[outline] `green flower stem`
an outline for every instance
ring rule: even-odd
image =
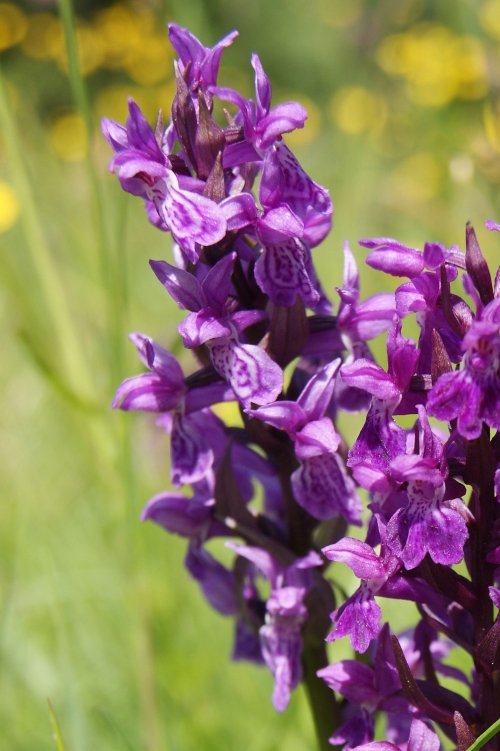
[[[500,731],[500,719],[499,719],[491,725],[488,729],[477,738],[475,742],[471,745],[467,751],[478,751],[490,740]]]
[[[309,643],[305,641],[302,658],[303,670],[303,681],[306,691],[316,731],[319,751],[331,751],[332,747],[328,740],[333,733],[341,724],[339,708],[335,700],[334,692],[327,686],[325,682],[317,677],[316,672],[328,665],[328,661],[325,642],[321,644]]]

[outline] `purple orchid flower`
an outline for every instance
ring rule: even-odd
[[[301,629],[308,616],[303,600],[312,583],[311,567],[321,566],[323,562],[319,554],[312,551],[307,555],[286,568],[277,563],[267,551],[254,547],[238,545],[230,542],[225,544],[239,555],[254,563],[271,584],[271,592],[266,607],[266,622],[259,632],[263,657],[274,678],[273,705],[278,712],[283,712],[289,704],[291,692],[300,682],[302,675],[301,657],[302,649]]]
[[[457,427],[460,434],[470,440],[480,437],[483,422],[496,429],[500,429],[500,381],[498,373],[500,365],[499,302],[496,298],[484,308],[480,317],[474,321],[465,336],[462,345],[464,356],[462,369],[441,375],[428,396],[427,409],[430,415],[446,421],[458,418]]]
[[[402,727],[409,730],[413,709],[401,691],[401,684],[397,670],[388,625],[386,623],[378,636],[373,668],[354,660],[344,660],[319,670],[317,674],[330,688],[349,701],[350,716],[347,722],[337,730],[330,742],[335,745],[346,743],[344,751],[358,745],[358,737],[362,738],[365,744],[374,740],[374,715],[380,711],[385,712],[388,720],[388,736],[400,735]]]
[[[361,581],[359,589],[330,615],[334,626],[326,641],[335,641],[349,634],[352,648],[361,653],[367,650],[371,640],[379,636],[381,611],[374,597],[391,576],[399,570],[401,562],[387,546],[382,524],[378,524],[381,531],[382,543],[380,555],[376,554],[368,544],[352,538],[345,538],[339,542],[322,549],[323,554],[330,560],[345,563]]]
[[[170,22],[168,25],[170,42],[179,56],[179,69],[182,74],[187,73],[186,82],[193,93],[201,86],[208,87],[216,84],[221,57],[225,48],[231,45],[233,41],[238,35],[238,31],[232,31],[221,40],[212,48],[207,48],[187,29]]]
[[[349,453],[348,466],[353,467],[362,462],[368,460],[374,468],[385,471],[390,461],[406,451],[406,432],[395,423],[392,417],[408,388],[418,360],[419,353],[413,341],[401,335],[401,320],[395,317],[387,338],[388,368],[387,373],[378,365],[370,360],[361,358],[343,366],[340,371],[340,375],[346,384],[361,389],[373,395],[372,404],[365,423],[359,436]]]
[[[420,356],[418,363],[418,372],[425,374],[431,373],[433,344],[432,333],[435,329],[439,333],[451,361],[458,364],[462,358],[460,338],[451,328],[444,314],[442,306],[440,277],[434,272],[423,272],[415,277],[409,282],[403,284],[396,291],[396,302],[398,314],[403,318],[411,313],[415,313],[417,322],[421,329],[418,345]],[[455,295],[450,295],[451,301],[461,303],[461,312],[465,315],[468,306]],[[446,266],[448,282],[452,280],[453,275],[447,273],[451,270],[455,271],[454,267]],[[469,315],[472,323],[472,314]]]
[[[194,276],[163,261],[150,261],[151,266],[157,277],[180,307],[193,311],[178,328],[185,346],[191,348],[206,343],[215,370],[228,381],[237,397],[246,408],[252,403],[265,404],[274,401],[282,390],[284,376],[281,369],[259,346],[240,343],[239,338],[242,331],[249,326],[264,319],[267,315],[262,311],[232,311],[231,276],[236,258],[235,252],[224,257],[210,270],[201,284]]]
[[[134,101],[129,98],[129,117],[125,127],[104,117],[101,130],[116,153],[110,164],[110,171],[117,170],[119,181],[125,191],[144,198],[148,201],[148,215],[151,215],[151,203],[155,206],[162,228],[164,224],[172,233],[175,239],[194,263],[198,260],[196,245],[211,245],[222,239],[226,232],[226,222],[222,212],[216,203],[202,194],[205,183],[174,174],[170,160],[164,154],[150,126]],[[184,190],[183,183],[190,187]]]
[[[294,441],[296,455],[302,465],[291,476],[294,495],[298,503],[317,519],[325,520],[341,515],[350,523],[360,525],[361,502],[356,492],[354,483],[347,473],[342,458],[336,453],[341,440],[330,418],[325,415],[331,400],[335,383],[334,378],[340,364],[338,359],[323,368],[311,378],[295,402],[283,400],[256,410],[247,410],[249,414],[280,430],[285,430]]]
[[[359,240],[361,246],[373,251],[366,257],[366,263],[373,268],[394,276],[406,276],[412,279],[422,273],[425,267],[433,271],[445,262],[454,268],[454,278],[456,278],[456,268],[465,269],[465,255],[459,250],[458,246],[452,246],[448,249],[440,243],[432,242],[426,242],[423,252],[419,250],[405,245],[396,240],[389,238],[370,238]]]
[[[112,406],[127,411],[143,411],[163,414],[162,426],[171,436],[171,475],[173,484],[177,486],[194,483],[202,479],[213,464],[213,453],[204,436],[208,430],[213,430],[213,422],[216,418],[206,407],[222,401],[234,400],[234,392],[224,383],[216,383],[196,388],[189,388],[185,385],[182,371],[174,356],[148,337],[138,333],[132,333],[130,338],[137,348],[141,360],[152,372],[126,379],[118,388]]]
[[[223,164],[226,168],[245,161],[257,161],[274,142],[284,134],[303,127],[307,116],[306,110],[297,102],[288,102],[280,104],[271,109],[271,86],[268,78],[264,71],[259,58],[256,54],[252,54],[251,63],[255,73],[255,103],[251,100],[247,100],[239,93],[231,89],[212,86],[209,91],[221,99],[232,103],[240,109],[246,145],[246,154],[239,143],[234,144],[233,149],[229,146],[225,151]]]
[[[393,293],[379,293],[359,303],[360,289],[359,273],[354,257],[346,240],[343,246],[344,264],[342,289],[336,288],[340,298],[337,318],[332,320],[332,325],[323,326],[318,330],[310,333],[302,354],[307,358],[317,358],[321,361],[335,357],[347,350],[344,360],[345,365],[349,365],[357,360],[362,359],[373,361],[373,356],[367,344],[368,341],[378,336],[390,327],[396,313],[396,305]],[[371,403],[371,394],[361,388],[349,385],[340,377],[336,377],[335,404],[336,409],[352,412],[367,410]]]

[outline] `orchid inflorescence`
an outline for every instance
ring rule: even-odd
[[[235,620],[233,659],[265,663],[274,677],[273,705],[280,712],[287,708],[292,690],[304,679],[321,742],[369,751],[436,751],[440,744],[432,722],[463,751],[500,716],[500,625],[494,613],[500,606],[497,569],[500,557],[500,441],[489,430],[500,428],[500,274],[493,281],[471,225],[466,226],[466,251],[429,241],[421,251],[388,238],[361,239],[370,267],[405,280],[394,293],[380,293],[360,302],[358,269],[348,245],[344,245],[344,270],[336,312],[317,279],[310,252],[330,231],[333,211],[328,191],[310,179],[286,144],[283,135],[303,126],[308,113],[296,101],[271,106],[271,87],[257,54],[250,59],[255,73],[255,100],[216,85],[221,54],[237,35],[235,31],[208,49],[186,29],[170,24],[170,40],[180,58],[175,65],[176,93],[168,126],[164,128],[161,112],[154,131],[131,99],[126,127],[104,119],[103,132],[116,153],[110,165],[125,191],[144,198],[149,222],[173,235],[173,262],[149,261],[154,274],[187,316],[178,328],[184,347],[192,350],[199,368],[186,377],[175,357],[150,338],[137,332],[130,335],[148,372],[125,380],[117,390],[114,407],[158,413],[157,424],[170,434],[172,486],[193,488],[189,497],[177,491],[165,491],[150,499],[141,516],[188,540],[186,567],[216,611]],[[415,628],[396,637],[382,621],[378,597],[415,602],[420,618]],[[330,560],[348,566],[360,581],[357,591],[342,602],[325,575]],[[363,428],[350,450],[337,425],[338,413],[367,412]],[[347,637],[364,659],[328,664],[325,642]],[[210,407],[227,400],[239,403],[244,428],[227,427]],[[224,536],[235,557],[232,571],[207,552],[206,541]],[[475,671],[470,676],[443,661],[455,646],[472,656]],[[377,364],[367,343],[386,331],[387,369]],[[402,334],[402,321],[413,313],[420,329],[418,344]],[[227,124],[221,126],[213,117],[214,97],[232,105],[233,115],[224,110]],[[374,742],[374,721],[383,712],[388,740]],[[460,695],[439,683],[442,675],[464,684]],[[348,525],[364,525],[364,541],[345,536]],[[414,427],[404,430],[395,417],[415,414]],[[358,488],[369,492],[368,512],[364,512]],[[465,297],[450,290],[460,274]],[[284,369],[295,361],[288,387],[284,387]],[[251,192],[258,175],[258,202]],[[500,225],[489,220],[487,228],[500,231]],[[428,417],[445,422],[438,429]],[[267,599],[261,581],[268,580]]]

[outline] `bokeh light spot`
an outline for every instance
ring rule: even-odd
[[[436,158],[431,153],[419,152],[404,160],[397,168],[391,177],[391,186],[393,194],[399,202],[423,203],[435,197],[441,190],[443,176],[441,167]]]
[[[342,87],[333,97],[330,104],[330,114],[335,125],[342,131],[352,135],[356,135],[364,132],[374,125],[378,117],[382,115],[382,106],[379,98],[367,89],[359,86]]]
[[[64,33],[60,22],[58,18],[51,14],[46,12],[40,12],[29,15],[26,35],[22,42],[21,47],[24,54],[32,58],[41,60],[50,59],[56,56],[64,43]]]
[[[459,184],[464,184],[470,181],[474,175],[474,163],[469,154],[462,153],[464,154],[458,154],[451,158],[449,164],[449,173],[453,181]]]
[[[77,162],[81,161],[86,157],[88,144],[85,124],[82,117],[75,113],[65,113],[57,116],[53,119],[49,127],[49,140],[53,151],[57,157],[64,161],[71,162]]]
[[[16,45],[22,41],[26,33],[28,24],[26,17],[22,10],[18,7],[10,3],[0,3],[0,51],[8,49]]]
[[[0,181],[0,234],[10,229],[16,224],[21,212],[21,206],[16,192],[10,185],[3,181]]]
[[[479,17],[481,26],[486,33],[493,38],[500,40],[500,0],[489,0],[482,5],[479,13]]]

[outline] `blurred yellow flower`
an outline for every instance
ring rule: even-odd
[[[419,152],[400,163],[390,179],[391,194],[397,203],[423,203],[435,197],[441,190],[443,174],[440,164],[432,154],[425,152]]]
[[[101,39],[103,47],[103,58],[102,63],[103,67],[113,70],[118,70],[124,68],[132,54],[141,47],[142,38],[136,16],[131,9],[123,4],[117,4],[99,11],[94,20],[94,29]]]
[[[448,28],[439,24],[421,23],[414,26],[409,32],[388,36],[380,43],[376,56],[379,65],[390,75],[406,79],[408,96],[414,101],[424,106],[435,107],[444,106],[456,97],[471,99],[481,98],[488,92],[487,69],[485,51],[479,39],[471,36],[457,36]]]
[[[493,38],[500,40],[500,0],[487,0],[482,6],[479,12],[480,23],[485,32]]]
[[[172,76],[173,72],[171,63],[173,59],[172,49],[168,39],[165,35],[158,35],[154,34],[144,39],[140,48],[134,51],[127,61],[125,67],[131,79],[137,83],[146,86],[159,83]]]
[[[332,98],[330,104],[330,114],[333,122],[341,131],[353,135],[359,134],[379,125],[381,119],[385,119],[386,113],[385,102],[381,97],[360,86],[350,86],[339,89]]]
[[[86,157],[88,147],[86,127],[82,117],[76,113],[63,113],[55,117],[50,124],[48,132],[50,145],[55,155],[63,161],[72,162],[82,161]]]
[[[104,49],[102,41],[100,37],[88,23],[78,19],[76,29],[76,36],[80,69],[84,76],[88,75],[96,71],[100,67],[104,57]],[[55,53],[55,55],[58,66],[63,72],[68,73],[68,62],[66,44],[64,36]]]
[[[21,211],[20,203],[16,191],[8,184],[3,181],[0,181],[0,233],[7,231],[15,225],[20,215]]]
[[[363,8],[362,0],[316,0],[318,14],[325,23],[334,28],[345,28],[353,24],[360,18]]]
[[[10,3],[0,3],[0,52],[14,46],[23,40],[27,30],[27,20],[23,11],[18,7]]]
[[[26,35],[22,42],[21,47],[22,51],[28,56],[39,60],[52,58],[56,56],[61,47],[64,43],[64,34],[61,23],[57,17],[52,14],[45,12],[33,13],[28,18],[28,23]]]
[[[488,141],[490,145],[496,152],[500,153],[500,108],[498,102],[494,108],[488,103],[484,106],[483,114],[485,130]]]

